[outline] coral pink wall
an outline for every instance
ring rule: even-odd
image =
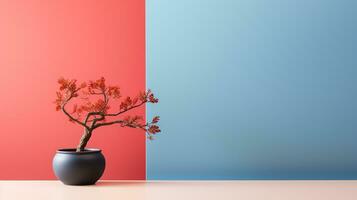
[[[1,88],[0,97],[0,122],[1,126],[0,135],[0,179],[54,179],[51,163],[56,149],[62,147],[75,147],[82,132],[81,128],[69,122],[63,114],[55,111],[54,100],[57,87],[56,79],[61,76],[82,80],[95,79],[104,76],[108,82],[119,84],[124,95],[134,95],[137,91],[145,89],[145,0],[106,0],[102,1],[92,0],[49,0],[45,1],[37,0],[12,0],[10,1],[0,1],[0,81]],[[130,129],[122,129],[118,127],[106,127],[96,132],[88,146],[102,148],[108,163],[103,179],[145,179],[145,136],[143,131]],[[145,114],[145,107],[134,111],[138,114]]]

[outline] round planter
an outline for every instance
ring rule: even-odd
[[[54,157],[53,162],[53,169],[55,174],[57,178],[67,185],[91,185],[96,183],[102,175],[104,171],[105,167],[105,159],[100,149],[86,149],[80,152],[76,152],[76,149],[59,149]]]

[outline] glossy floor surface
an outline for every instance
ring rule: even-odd
[[[203,199],[207,200],[214,199],[235,200],[239,199],[246,200],[275,200],[279,199],[286,200],[321,200],[357,200],[357,181],[152,181],[146,182],[142,181],[102,181],[92,186],[66,186],[57,181],[0,181],[0,200],[17,200],[21,199],[25,200],[78,200],[82,199],[91,200],[121,199],[130,200],[164,200]]]

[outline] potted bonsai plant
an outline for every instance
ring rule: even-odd
[[[122,99],[119,87],[107,85],[103,77],[97,80],[85,82],[77,85],[77,80],[61,78],[58,80],[59,88],[55,102],[57,111],[62,111],[68,117],[69,121],[74,123],[83,127],[83,134],[76,148],[59,149],[53,159],[53,167],[55,174],[64,184],[73,185],[84,185],[95,184],[103,174],[105,167],[105,159],[100,149],[95,149],[85,148],[95,130],[101,127],[113,125],[118,125],[121,127],[126,127],[142,129],[146,132],[148,139],[152,139],[154,135],[160,131],[158,124],[159,116],[154,117],[150,122],[145,123],[142,116],[137,116],[125,115],[129,111],[138,107],[142,106],[147,103],[157,103],[158,100],[151,91],[141,92],[134,98],[128,97]],[[70,106],[72,111],[68,110]]]

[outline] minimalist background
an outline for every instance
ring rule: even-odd
[[[152,88],[159,94],[160,104],[148,108],[148,117],[159,113],[162,118],[161,124],[163,132],[156,140],[147,144],[147,178],[152,179],[357,179],[357,88],[357,2],[346,0],[203,0],[146,0],[147,72],[147,87]]]
[[[103,1],[89,0],[51,0],[47,1],[35,0],[16,0],[10,1],[0,0],[0,83],[1,87],[0,98],[0,123],[1,127],[0,136],[0,179],[54,179],[51,162],[57,148],[66,147],[76,147],[82,132],[81,127],[70,123],[62,113],[55,111],[54,99],[56,98],[57,80],[60,76],[79,79],[81,81],[106,77],[107,81],[121,86],[123,95],[134,95],[140,90],[145,90],[145,4],[144,0],[107,0]],[[103,179],[145,179],[145,134],[141,131],[130,129],[122,129],[114,126],[102,128],[95,133],[89,146],[103,149],[107,162],[107,166]],[[145,108],[137,109],[135,114],[145,114]]]
[[[38,0],[0,0],[0,114],[0,179],[54,179],[51,162],[57,148],[76,146],[82,132],[82,128],[68,122],[63,114],[55,111],[54,100],[57,87],[56,80],[61,76],[83,80],[94,79],[105,76],[109,82],[120,85],[124,95],[133,95],[147,87],[153,89],[160,99],[160,103],[147,108],[148,117],[160,114],[162,133],[153,141],[145,142],[145,134],[138,130],[107,127],[96,132],[89,146],[102,148],[107,160],[107,168],[102,179],[205,179],[357,179],[357,93],[356,89],[357,79],[357,2],[346,0],[177,0],[107,0],[103,1],[85,0],[42,1]],[[135,110],[135,114],[145,114],[145,108]],[[146,70],[145,65],[145,33],[146,37]]]

